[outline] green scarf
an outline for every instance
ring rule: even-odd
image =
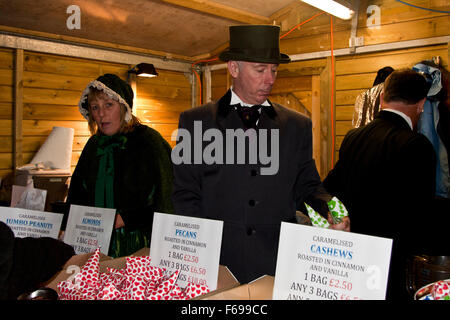
[[[95,193],[95,207],[114,208],[114,149],[116,148],[125,149],[125,145],[128,139],[125,136],[116,134],[112,136],[98,136],[97,140],[98,140],[97,156],[99,157],[99,168],[96,182]]]

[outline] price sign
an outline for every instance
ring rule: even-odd
[[[72,246],[77,254],[89,253],[95,251],[99,246],[101,252],[106,255],[108,254],[109,247],[116,210],[114,209],[102,208],[85,206],[71,205],[66,230],[64,236],[64,242]]]
[[[354,233],[282,222],[281,229],[274,286],[273,299],[286,300],[378,300],[385,299],[392,243],[391,239],[370,236]]]
[[[63,217],[62,214],[47,212],[26,209],[16,208],[0,207],[0,220],[10,227],[16,237],[37,237],[35,238],[44,237],[49,237],[57,239],[60,229]]]
[[[152,264],[161,268],[165,268],[167,272],[173,273],[176,269],[180,272],[178,277],[177,284],[183,288],[189,283],[207,285],[211,291],[217,288],[218,273],[220,253],[222,237],[223,221],[197,218],[168,214],[159,213],[155,212],[152,233],[150,252]]]

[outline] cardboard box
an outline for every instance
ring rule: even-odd
[[[205,300],[272,300],[273,287],[274,283],[274,277],[272,276],[265,275],[247,284],[245,284],[235,287],[224,290],[216,291],[198,297],[198,299]]]
[[[64,266],[62,271],[59,272],[47,282],[43,286],[52,288],[58,292],[57,285],[60,282],[66,280],[76,272],[77,267],[81,268],[87,261],[92,254],[93,253],[87,253],[89,254],[76,255],[69,259]],[[225,266],[219,265],[217,289],[212,292],[218,292],[230,289],[231,288],[239,286],[239,283],[229,269]],[[101,273],[107,271],[107,267],[119,269],[122,269],[126,267],[126,257],[123,257],[114,259],[102,254],[100,256],[100,261],[99,265]],[[142,248],[130,256],[140,256],[149,255],[151,249],[147,248]]]
[[[225,290],[235,287],[239,286],[239,283],[229,269],[225,266],[219,265],[218,279],[217,288],[214,292]],[[126,256],[121,258],[107,260],[100,262],[100,272],[106,272],[108,267],[118,269],[122,269],[126,267]],[[141,256],[149,254],[149,249],[145,247],[146,251],[142,249],[137,252],[132,255],[134,256]]]
[[[15,184],[19,186],[26,186],[32,183],[34,188],[39,189],[47,190],[46,202],[44,211],[52,212],[52,204],[65,201],[67,196],[70,183],[71,173],[61,169],[51,170],[29,169],[20,169],[18,168],[15,173]]]

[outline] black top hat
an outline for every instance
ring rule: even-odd
[[[243,25],[241,26],[230,26],[229,30],[230,34],[230,44],[229,48],[222,52],[218,57],[223,61],[227,61],[231,60],[279,64],[280,63],[288,63],[291,61],[288,55],[279,52],[279,36],[280,30],[279,26],[269,25]]]

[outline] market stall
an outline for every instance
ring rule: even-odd
[[[161,225],[147,221],[146,246],[131,255],[113,258],[107,254],[118,214],[128,223],[127,214],[105,203],[102,210],[69,206],[67,196],[72,177],[83,151],[94,134],[83,106],[90,85],[110,93],[113,88],[119,99],[135,101],[127,111],[158,134],[159,150],[172,148],[172,163],[183,160],[178,129],[186,112],[205,103],[221,101],[237,78],[230,72],[229,61],[218,56],[231,48],[229,26],[279,26],[278,51],[289,55],[290,63],[276,61],[276,81],[270,89],[269,104],[282,105],[293,118],[309,118],[311,131],[311,165],[317,169],[317,179],[324,180],[337,163],[342,142],[349,131],[375,115],[356,103],[373,88],[377,72],[388,65],[396,70],[411,69],[424,61],[431,61],[442,74],[439,90],[449,90],[445,78],[450,58],[450,3],[446,1],[338,1],[351,9],[348,17],[340,17],[300,0],[239,0],[85,1],[76,4],[47,0],[31,6],[27,1],[2,2],[0,15],[0,219],[11,231],[7,231],[9,244],[19,239],[49,237],[74,248],[72,257],[58,266],[47,279],[32,284],[20,298],[39,299],[28,294],[42,286],[55,290],[60,299],[92,299],[97,298],[152,299],[166,283],[180,281],[166,290],[164,298],[187,299],[293,300],[314,299],[342,300],[349,299],[385,299],[392,245],[390,237],[340,233],[328,227],[340,223],[347,214],[337,215],[330,221],[300,201],[288,219],[279,212],[276,231],[267,231],[273,222],[252,214],[269,198],[286,196],[284,192],[249,193],[240,207],[247,215],[242,245],[267,232],[272,243],[286,243],[268,259],[277,271],[240,282],[231,266],[221,264],[221,250],[231,250],[222,243],[222,233],[230,238],[230,226],[235,227],[236,221],[216,218],[214,213],[173,221],[163,215]],[[410,299],[449,299],[450,263],[447,249],[434,255],[411,255],[404,271],[408,286],[404,290]],[[210,191],[234,176],[228,172],[218,174],[216,145],[217,131],[200,136],[201,160],[210,166],[203,170],[204,185],[195,190],[193,199],[205,191],[215,199],[226,199],[227,193]],[[448,144],[448,130],[439,128],[440,143],[434,144],[441,181],[448,186],[448,158],[442,147]],[[265,186],[258,171],[251,162],[236,178],[246,186]],[[23,204],[35,189],[44,191],[44,210],[36,210]],[[113,74],[129,86],[133,95],[122,93],[122,83],[111,85],[100,77]],[[448,194],[440,193],[432,212],[448,212]],[[258,161],[263,160],[265,165],[292,165],[290,161],[279,162],[260,151]],[[155,188],[146,198],[150,206],[167,196]],[[145,188],[144,178],[134,171],[124,179]],[[445,102],[441,101],[436,118],[448,119]],[[142,171],[139,162],[124,157],[119,161]],[[26,192],[13,196],[14,186],[27,187]],[[157,273],[159,277],[144,276],[134,269]],[[199,240],[195,239],[206,229],[216,231]],[[288,182],[293,185],[298,182],[281,170]],[[306,243],[306,247],[289,246],[291,242]],[[176,213],[169,204],[162,213]],[[209,225],[209,220],[222,222],[225,226]],[[168,171],[157,178],[167,183]],[[263,210],[284,211],[267,205]],[[240,197],[231,197],[228,202],[241,201]],[[78,182],[81,189],[91,182]],[[288,131],[294,140],[298,131]],[[269,183],[275,186],[280,180],[274,179]],[[139,284],[148,290],[140,293]],[[12,251],[4,250],[5,255],[12,256]],[[191,177],[200,173],[190,170]],[[87,275],[96,280],[85,281]]]

